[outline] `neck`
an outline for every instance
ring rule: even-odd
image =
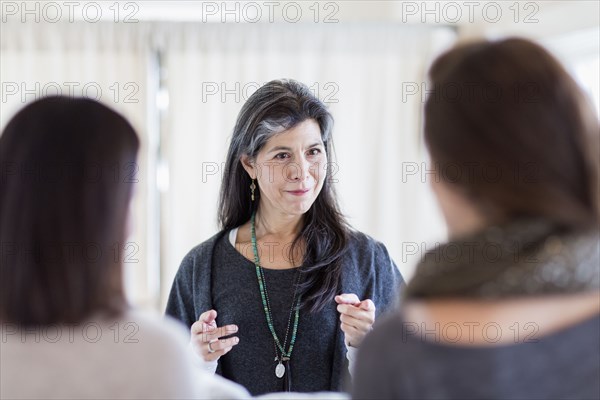
[[[276,211],[272,211],[265,207],[260,207],[256,215],[256,231],[257,237],[268,236],[283,238],[298,237],[303,226],[303,220],[302,215],[297,215],[283,214]]]
[[[447,225],[449,239],[453,240],[470,235],[484,229],[488,225],[488,221],[469,199],[458,189],[444,182],[439,182],[433,181],[433,190],[436,195]]]
[[[448,233],[450,239],[452,240],[471,235],[476,233],[486,228],[487,226],[486,221],[478,214],[473,210],[463,210],[460,212],[456,212],[452,217],[447,217]]]

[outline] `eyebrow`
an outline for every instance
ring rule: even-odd
[[[292,151],[292,149],[288,147],[282,146],[276,146],[269,150],[268,153],[271,153],[277,151]],[[307,148],[312,148],[318,146],[323,146],[323,143],[321,142],[317,142],[312,144]]]

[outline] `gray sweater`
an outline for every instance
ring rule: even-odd
[[[354,375],[353,398],[358,399],[595,399],[600,398],[600,315],[554,333],[539,337],[537,341],[499,346],[461,346],[440,344],[407,334],[408,328],[399,312],[382,321],[366,339],[360,349]]]
[[[176,276],[168,301],[166,313],[181,321],[189,328],[204,311],[214,308],[218,313],[217,322],[219,326],[235,323],[239,326],[240,343],[218,361],[217,373],[244,386],[254,395],[283,390],[283,380],[274,376],[275,353],[273,340],[267,326],[260,296],[254,264],[241,255],[228,241],[224,231],[189,251],[184,259]],[[301,309],[297,337],[292,356],[292,389],[298,392],[341,391],[347,372],[346,350],[335,303],[332,298],[331,304],[315,315]],[[342,293],[356,293],[360,299],[372,298],[377,308],[377,316],[390,309],[397,301],[402,279],[396,266],[389,256],[384,245],[359,232],[353,232],[350,237],[349,250],[345,255],[341,283]],[[268,292],[276,331],[280,339],[284,337],[291,303],[294,270],[265,270]]]

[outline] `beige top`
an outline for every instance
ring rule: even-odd
[[[135,311],[128,311],[119,320],[107,320],[99,317],[74,325],[58,325],[43,327],[39,329],[20,329],[14,324],[2,323],[1,329],[2,337],[0,345],[0,399],[53,399],[134,399],[221,398],[249,398],[246,391],[238,385],[194,368],[187,350],[187,338],[185,330],[173,321]]]

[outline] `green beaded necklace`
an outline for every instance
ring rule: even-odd
[[[257,246],[255,227],[255,211],[253,211],[251,218],[251,237],[254,255],[254,260],[261,297],[268,327],[273,337],[276,348],[276,355],[275,359],[278,363],[275,369],[275,373],[278,378],[282,378],[287,370],[282,362],[289,362],[296,339],[299,317],[299,307],[294,305],[300,302],[300,297],[296,302],[296,291],[295,291],[287,327],[284,341],[282,345],[274,329],[272,316],[266,288],[266,281],[263,269],[260,265]],[[291,340],[287,352],[285,350],[291,319],[292,311],[295,311],[294,322]],[[278,357],[277,348],[282,355]],[[298,282],[296,282],[296,289]]]

